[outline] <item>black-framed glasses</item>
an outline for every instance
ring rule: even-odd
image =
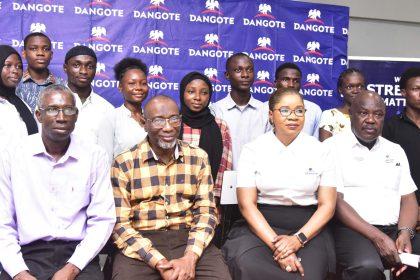
[[[293,112],[297,117],[302,117],[305,115],[306,109],[304,108],[297,108],[293,110],[287,107],[281,107],[277,109],[273,109],[273,111],[277,111],[276,110],[280,112],[281,116],[286,117],[290,116]]]
[[[150,121],[153,126],[157,128],[164,128],[167,122],[173,127],[179,127],[181,124],[182,119],[181,115],[175,115],[168,118],[156,117],[152,119],[146,119],[146,121]]]
[[[66,116],[71,116],[75,115],[78,111],[79,110],[75,107],[66,107],[62,108],[56,107],[47,107],[45,108],[39,108],[40,111],[44,111],[48,116],[54,117],[58,115],[60,111]]]

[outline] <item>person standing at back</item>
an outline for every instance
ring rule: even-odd
[[[21,55],[26,59],[28,65],[26,71],[24,71],[22,79],[17,88],[16,93],[30,108],[34,112],[41,90],[52,84],[60,84],[64,85],[65,83],[62,79],[54,75],[48,68],[49,65],[53,57],[53,52],[51,46],[51,41],[49,37],[43,33],[39,32],[35,32],[27,35],[24,39],[24,48]]]

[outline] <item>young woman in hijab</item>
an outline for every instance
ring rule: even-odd
[[[220,198],[224,170],[232,170],[232,147],[230,134],[226,123],[222,120],[212,115],[209,106],[212,94],[212,86],[208,77],[198,72],[192,72],[185,75],[180,84],[180,94],[182,121],[182,127],[180,135],[180,139],[193,145],[201,148],[207,152],[210,162],[212,175],[214,182],[214,191],[217,203]]]
[[[15,93],[16,88],[23,74],[21,57],[15,49],[6,45],[0,45],[0,65],[1,69],[0,90],[0,114],[2,117],[2,122],[0,122],[0,147],[4,147],[9,143],[16,140],[18,138],[37,133],[38,129],[37,124],[29,108]]]
[[[114,66],[115,77],[119,82],[118,90],[122,93],[125,102],[120,107],[116,108],[115,121],[114,144],[114,157],[123,152],[131,148],[142,141],[146,137],[147,133],[144,129],[145,120],[143,115],[142,106],[143,101],[146,99],[149,89],[147,82],[147,67],[141,60],[133,58],[124,58]]]

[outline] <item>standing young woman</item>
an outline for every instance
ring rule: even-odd
[[[328,149],[315,138],[301,132],[304,124],[305,110],[302,97],[296,89],[287,88],[277,91],[270,96],[269,105],[269,117],[274,130],[262,135],[252,142],[244,146],[239,160],[237,184],[237,192],[239,208],[245,220],[240,220],[235,223],[224,246],[223,251],[233,279],[249,280],[266,279],[297,279],[304,275],[304,279],[317,280],[325,279],[328,273],[335,270],[335,256],[331,237],[324,227],[334,214],[336,199],[336,182],[333,158]]]
[[[38,132],[37,124],[29,108],[15,93],[16,88],[23,75],[22,64],[21,58],[17,51],[11,47],[6,45],[0,45],[0,65],[1,69],[0,90],[0,115],[3,119],[0,123],[0,149],[18,138],[33,134]]]
[[[149,89],[147,82],[147,66],[140,60],[133,58],[124,58],[114,67],[115,77],[119,82],[118,90],[122,93],[124,100],[124,104],[117,108],[115,113],[114,157],[138,144],[145,138],[147,134],[144,129],[145,120],[143,115],[142,106],[143,101],[146,99]]]
[[[349,111],[353,98],[365,88],[365,79],[360,70],[353,68],[349,68],[341,73],[339,77],[337,87],[338,91],[343,97],[343,103],[341,107],[331,109],[327,110],[322,113],[319,128],[319,139],[322,141],[336,134],[350,129],[350,120]]]
[[[214,182],[214,191],[217,203],[220,198],[224,170],[232,170],[232,147],[230,134],[226,123],[222,120],[212,115],[210,111],[209,106],[212,94],[212,85],[208,77],[198,72],[192,72],[185,75],[180,84],[180,96],[182,120],[182,128],[179,138],[206,151],[209,157],[212,175]]]

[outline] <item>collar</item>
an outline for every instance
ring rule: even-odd
[[[147,136],[146,139],[140,144],[141,155],[140,155],[143,162],[149,161],[149,160],[153,159],[158,162],[159,158],[158,157],[151,147]],[[175,146],[174,155],[175,160],[180,160],[181,162],[184,154],[182,148],[182,141],[177,139],[177,142]]]
[[[238,108],[238,106],[232,98],[230,94],[231,93],[229,93],[226,98],[226,106],[228,110],[235,108],[235,107]],[[254,108],[254,109],[258,107],[258,101],[251,95],[250,99],[248,103],[248,104],[245,105],[245,108],[250,106],[250,107]]]
[[[399,119],[417,127],[417,125],[408,117],[406,113],[406,109],[404,109],[402,113],[399,115],[398,116]]]
[[[347,140],[349,144],[352,148],[368,148],[361,144],[355,135],[352,129],[351,130],[346,132],[342,132],[343,136],[344,134],[348,134],[344,136],[344,139],[348,139]],[[374,145],[370,151],[373,151],[377,149],[381,146],[383,140],[381,140],[381,136],[379,136],[376,140],[375,144]]]
[[[80,142],[76,135],[72,134],[70,136],[70,143],[68,148],[65,154],[61,157],[57,163],[66,161],[70,158],[76,159],[76,160],[80,159],[83,155],[84,153],[83,152],[80,148]],[[28,148],[33,156],[40,155],[46,156],[52,158],[51,155],[47,152],[44,144],[42,140],[41,133],[37,133],[29,137],[30,141]]]
[[[131,117],[131,112],[123,103],[120,107],[120,109],[125,116]]]
[[[25,70],[22,77],[22,81],[23,83],[31,81],[39,85],[55,84],[56,83],[56,79],[54,75],[48,70],[49,71],[49,75],[48,76],[44,81],[45,82],[38,83],[33,80],[28,70]]]
[[[294,151],[295,149],[299,150],[302,147],[300,143],[303,141],[304,137],[306,137],[305,133],[302,130],[291,143],[287,146],[284,145],[276,136],[274,132],[274,130],[270,131],[272,132],[269,132],[273,141],[275,141],[279,147],[282,151],[287,149],[288,150]]]
[[[82,103],[81,99],[78,94],[72,91],[68,85],[68,83],[66,83],[67,89],[68,87],[73,94],[75,98],[76,102],[76,107],[80,109],[81,108],[88,105],[88,104],[93,103],[94,103],[95,98],[94,96],[96,95],[93,90],[93,88],[92,88],[90,93],[88,97],[86,99],[84,103]]]

